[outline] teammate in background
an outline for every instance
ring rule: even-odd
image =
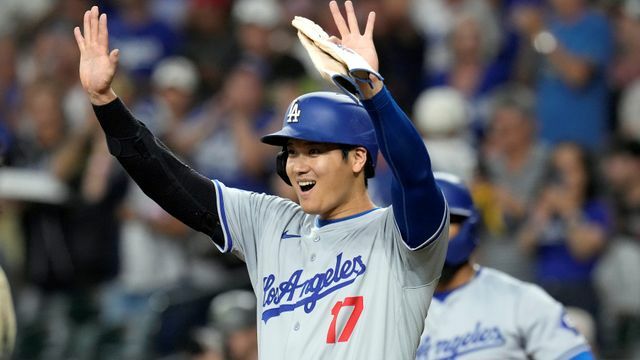
[[[323,92],[306,94],[293,101],[285,116],[282,130],[264,137],[263,142],[280,146],[283,150],[278,157],[279,175],[294,188],[301,205],[278,197],[230,188],[215,180],[206,179],[181,162],[130,113],[110,87],[118,62],[118,50],[109,51],[106,15],[94,7],[84,16],[84,31],[74,30],[80,53],[80,78],[108,140],[110,150],[140,187],[167,211],[191,227],[208,235],[222,252],[233,252],[245,261],[257,298],[259,358],[267,359],[409,359],[415,356],[430,301],[444,261],[448,224],[447,205],[434,179],[427,151],[412,123],[397,105],[380,79],[372,74],[358,82],[362,103],[356,103],[349,96]],[[343,45],[360,55],[377,72],[378,60],[372,38],[375,13],[369,14],[364,34],[360,33],[352,2],[345,2],[346,20],[333,0],[330,8]],[[392,207],[377,209],[367,194],[366,179],[374,175],[378,146],[393,172]]]
[[[556,359],[591,360],[593,356],[585,339],[568,321],[564,307],[537,286],[516,279],[500,271],[476,265],[469,259],[477,243],[476,229],[479,219],[469,192],[460,179],[453,175],[444,173],[435,173],[436,180],[449,204],[451,220],[448,250],[441,278],[436,288],[434,299],[425,322],[425,328],[417,354],[418,360],[435,359]]]

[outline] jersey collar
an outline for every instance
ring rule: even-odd
[[[450,290],[439,292],[435,292],[433,296],[433,298],[439,300],[437,301],[443,302],[453,293],[458,291],[459,290],[464,288],[473,282],[479,275],[482,269],[482,267],[478,265],[474,265],[475,272],[473,278],[469,281],[461,285],[460,286]]]
[[[374,208],[349,216],[343,218],[333,219],[324,220],[317,217],[315,223],[316,227],[320,228],[326,225],[337,223],[360,217],[367,214],[371,212],[379,209],[378,207],[374,207]]]

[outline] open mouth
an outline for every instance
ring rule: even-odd
[[[299,185],[302,192],[306,192],[310,190],[315,186],[316,182],[314,181],[299,181],[298,184]]]

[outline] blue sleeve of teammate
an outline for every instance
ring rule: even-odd
[[[374,126],[379,147],[393,174],[391,189],[392,203],[395,218],[405,243],[411,250],[419,249],[429,244],[438,237],[445,224],[446,216],[446,204],[442,194],[436,184],[433,176],[430,159],[423,141],[408,117],[399,107],[386,88],[386,86],[372,98],[362,102],[371,117]]]
[[[595,359],[593,355],[590,351],[585,351],[581,353],[576,355],[576,356],[570,358],[569,360],[593,360]]]

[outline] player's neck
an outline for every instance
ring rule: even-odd
[[[449,281],[445,282],[439,282],[436,288],[436,292],[445,292],[453,290],[466,284],[471,281],[475,274],[475,269],[471,263],[468,262],[458,270]]]
[[[371,200],[366,192],[360,195],[353,198],[348,202],[340,206],[325,214],[321,214],[320,217],[323,220],[335,220],[344,218],[359,214],[372,209],[375,208],[375,204]]]

